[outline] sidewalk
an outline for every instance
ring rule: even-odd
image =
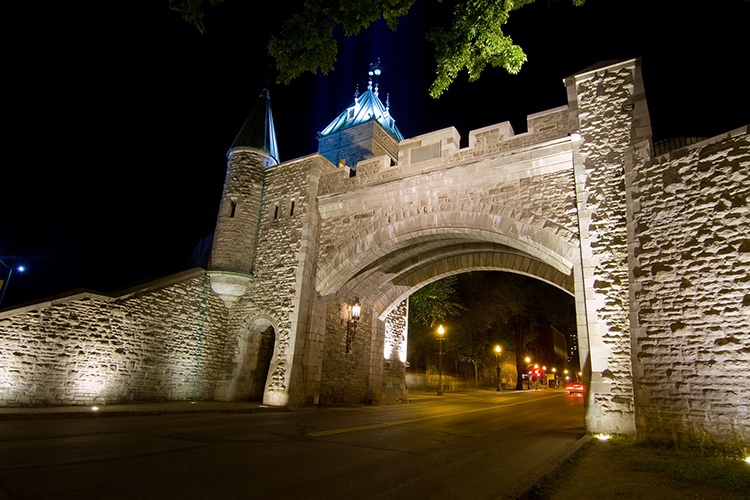
[[[163,415],[193,413],[249,413],[262,411],[267,412],[287,412],[287,407],[273,407],[264,405],[259,402],[250,402],[181,401],[177,402],[164,402],[86,406],[25,407],[0,407],[0,420],[60,419],[65,418],[90,418]]]
[[[286,407],[267,406],[258,401],[234,402],[204,401],[170,401],[168,402],[156,402],[87,406],[8,407],[0,407],[0,420],[85,418],[138,416],[212,412],[217,413],[288,412]],[[410,400],[427,399],[437,397],[432,389],[424,391],[418,389],[410,391]]]

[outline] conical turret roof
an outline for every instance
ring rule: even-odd
[[[255,148],[265,152],[277,163],[279,163],[279,156],[275,130],[272,113],[269,93],[268,89],[263,89],[258,99],[251,112],[231,146],[230,150],[234,148],[245,147]]]

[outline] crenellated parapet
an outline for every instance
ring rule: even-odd
[[[398,145],[398,162],[394,165],[389,155],[377,156],[360,161],[356,166],[356,176],[352,167],[343,166],[326,174],[321,178],[319,194],[326,195],[355,188],[362,188],[424,174],[490,158],[494,161],[501,155],[525,155],[528,161],[519,163],[515,157],[511,162],[520,164],[523,170],[532,170],[538,167],[540,162],[535,161],[547,152],[532,153],[551,142],[568,140],[570,119],[568,107],[561,107],[528,116],[528,132],[516,136],[510,123],[504,122],[469,132],[469,145],[465,148],[460,148],[461,138],[456,128],[451,127],[403,140]]]

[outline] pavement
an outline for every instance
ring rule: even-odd
[[[244,413],[267,412],[283,412],[290,411],[285,407],[268,406],[258,402],[178,401],[159,402],[86,406],[9,407],[0,407],[0,420],[33,420],[54,419],[122,417],[172,415],[194,413]],[[527,499],[537,483],[559,468],[585,444],[591,440],[590,435],[587,434],[568,446],[562,453],[545,463],[540,464],[517,488],[510,496],[502,497],[509,499]],[[410,391],[411,400],[415,401],[429,399],[436,397],[432,392],[417,391]]]
[[[700,498],[750,499],[747,495],[733,493],[725,489],[675,481],[665,474],[645,471],[632,467],[632,463],[653,459],[651,452],[641,447],[630,447],[642,455],[628,456],[626,447],[607,447],[592,441],[591,434],[585,434],[556,456],[544,463],[538,464],[535,470],[512,492],[506,492],[502,499],[525,500],[536,499],[565,500],[582,498],[593,495],[600,499],[633,498],[658,498],[667,499]],[[24,407],[0,407],[0,420],[20,420],[175,415],[193,413],[232,413],[283,412],[290,411],[285,407],[274,407],[255,402],[178,401],[174,402],[162,402],[89,406]],[[409,391],[414,402],[435,397],[433,393]],[[571,468],[571,459],[576,462]],[[548,481],[558,478],[553,484]],[[594,446],[585,446],[588,442]]]

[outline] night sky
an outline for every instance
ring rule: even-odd
[[[639,57],[643,59],[644,78],[655,139],[683,136],[712,136],[750,123],[747,29],[750,25],[750,2],[743,0],[714,1],[589,0],[583,8],[573,8],[568,1],[544,0],[515,12],[505,30],[526,52],[529,59],[519,75],[511,76],[498,69],[488,69],[477,83],[467,83],[465,72],[439,101],[426,94],[434,74],[433,52],[423,36],[428,26],[447,23],[448,1],[420,0],[394,34],[381,21],[361,37],[342,39],[335,71],[325,75],[307,75],[287,87],[275,84],[275,71],[264,44],[289,12],[291,2],[276,2],[282,9],[245,0],[226,0],[220,7],[209,9],[204,35],[169,10],[167,0],[145,0],[124,3],[18,2],[6,14],[6,41],[4,53],[4,158],[0,183],[0,259],[10,265],[26,265],[26,273],[14,273],[1,307],[42,299],[79,288],[111,292],[194,267],[193,248],[213,231],[225,173],[227,151],[264,86],[269,88],[282,162],[317,151],[316,134],[352,102],[356,87],[366,89],[368,65],[381,58],[380,97],[389,97],[391,114],[406,138],[451,126],[457,127],[465,147],[470,130],[509,120],[517,133],[524,133],[526,115],[567,104],[562,79],[601,61]]]

